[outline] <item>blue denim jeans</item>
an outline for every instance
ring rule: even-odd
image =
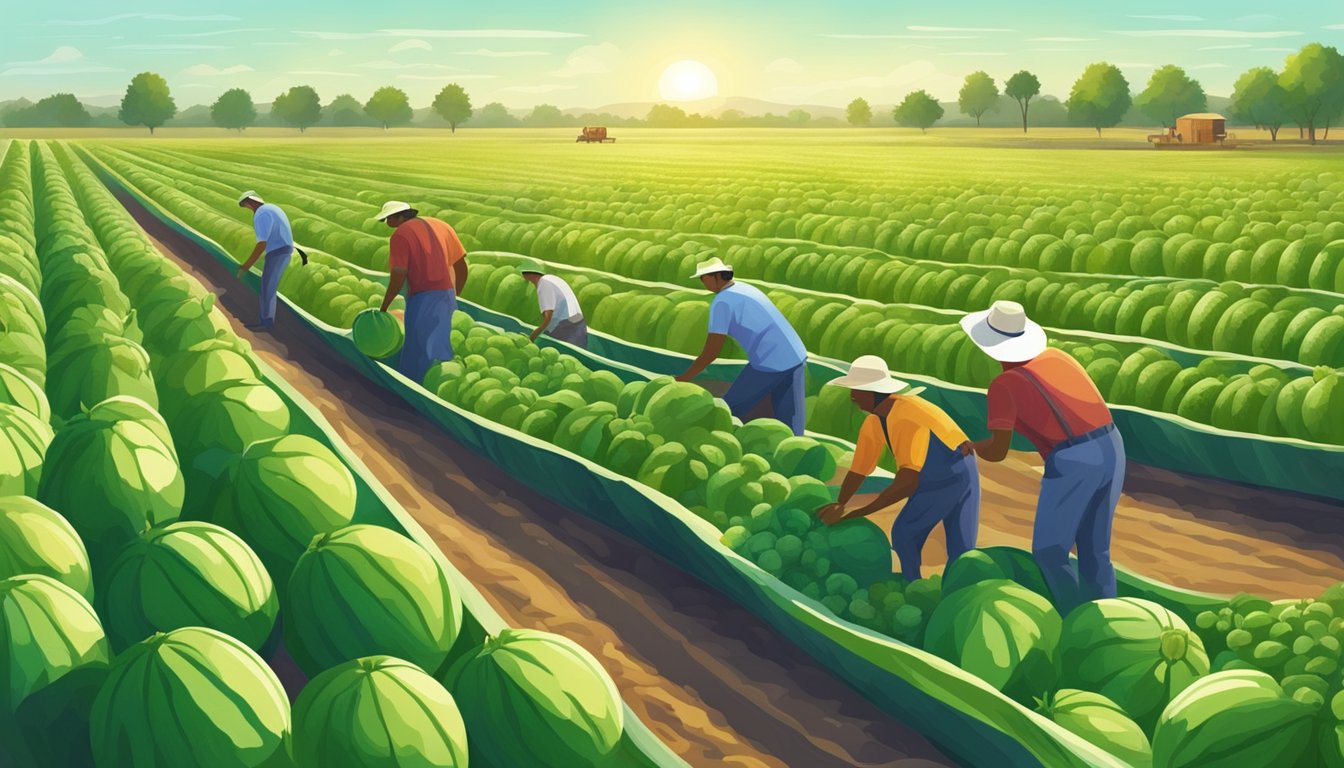
[[[723,398],[735,416],[742,420],[766,397],[770,397],[774,418],[790,426],[795,435],[802,435],[804,430],[805,408],[805,384],[804,379],[805,363],[781,372],[768,372],[757,369],[749,365],[742,370]]]
[[[452,317],[457,305],[454,290],[423,291],[407,297],[404,318],[405,338],[398,366],[399,372],[418,383],[422,381],[426,372],[434,363],[452,360],[454,356],[450,334]]]
[[[898,556],[903,577],[909,582],[921,578],[922,549],[934,527],[941,523],[944,529],[948,563],[976,546],[981,492],[975,455],[962,456],[956,446],[949,448],[930,433],[928,450],[917,490],[908,500],[892,525],[891,534],[892,546]]]
[[[291,260],[293,251],[292,247],[284,247],[265,253],[259,293],[259,322],[263,325],[271,325],[274,321],[277,298],[278,285],[283,274]]]

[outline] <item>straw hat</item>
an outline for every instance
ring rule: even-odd
[[[264,204],[264,200],[253,190],[248,190],[242,194],[238,201],[238,205],[241,207],[245,201],[250,199]]]
[[[961,326],[975,344],[996,361],[1005,362],[1023,362],[1033,359],[1047,348],[1046,334],[1040,325],[1028,319],[1022,305],[1016,302],[1000,300],[994,303],[989,310],[969,314],[961,320]]]
[[[390,201],[385,203],[379,213],[375,218],[379,221],[384,221],[389,217],[395,214],[415,210],[408,204],[401,201]]]
[[[705,261],[701,262],[697,265],[695,273],[691,277],[697,279],[705,275],[721,272],[731,272],[733,268],[729,265],[724,264],[720,258],[715,257]]]
[[[847,374],[826,383],[830,385],[883,394],[901,394],[907,396],[917,395],[924,391],[925,387],[913,387],[907,382],[891,377],[884,360],[876,355],[865,355],[856,359],[851,365]]]
[[[531,273],[544,275],[545,271],[539,262],[533,259],[521,259],[516,266],[519,272],[524,274]]]

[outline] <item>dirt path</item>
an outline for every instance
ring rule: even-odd
[[[664,742],[694,766],[895,766],[917,768],[955,765],[919,734],[891,718],[746,611],[650,551],[577,512],[556,505],[444,435],[406,405],[360,375],[281,306],[274,333],[254,334],[242,326],[256,315],[257,296],[191,242],[167,228],[129,199],[121,198],[164,253],[217,294],[237,333],[251,342],[255,351],[312,402],[387,488],[510,624],[556,632],[571,638],[601,659],[633,710]]]

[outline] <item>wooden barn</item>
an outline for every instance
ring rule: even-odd
[[[1223,116],[1215,113],[1195,113],[1179,117],[1176,122],[1176,133],[1181,137],[1181,141],[1186,144],[1209,144],[1221,141],[1226,137],[1226,121]]]

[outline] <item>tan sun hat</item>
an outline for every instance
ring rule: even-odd
[[[250,199],[260,203],[264,204],[264,200],[253,190],[248,190],[242,194],[238,201],[238,205],[242,206],[244,202]]]
[[[385,203],[375,219],[379,221],[384,221],[389,217],[395,214],[413,210],[409,204],[401,201],[390,201]]]
[[[995,302],[988,310],[969,314],[962,319],[960,323],[964,331],[971,337],[972,341],[994,360],[1002,362],[1024,362],[1035,358],[1047,348],[1047,337],[1042,327],[1028,318],[1022,305],[1017,302],[1001,300]]]
[[[705,261],[701,262],[697,265],[695,273],[691,277],[697,279],[705,275],[714,273],[731,271],[734,269],[730,265],[726,265],[720,258],[715,257]]]
[[[909,383],[892,377],[884,360],[877,355],[865,355],[856,359],[851,365],[847,374],[825,383],[831,385],[883,394],[899,394],[907,396],[918,395],[924,391],[925,387],[913,387]]]

